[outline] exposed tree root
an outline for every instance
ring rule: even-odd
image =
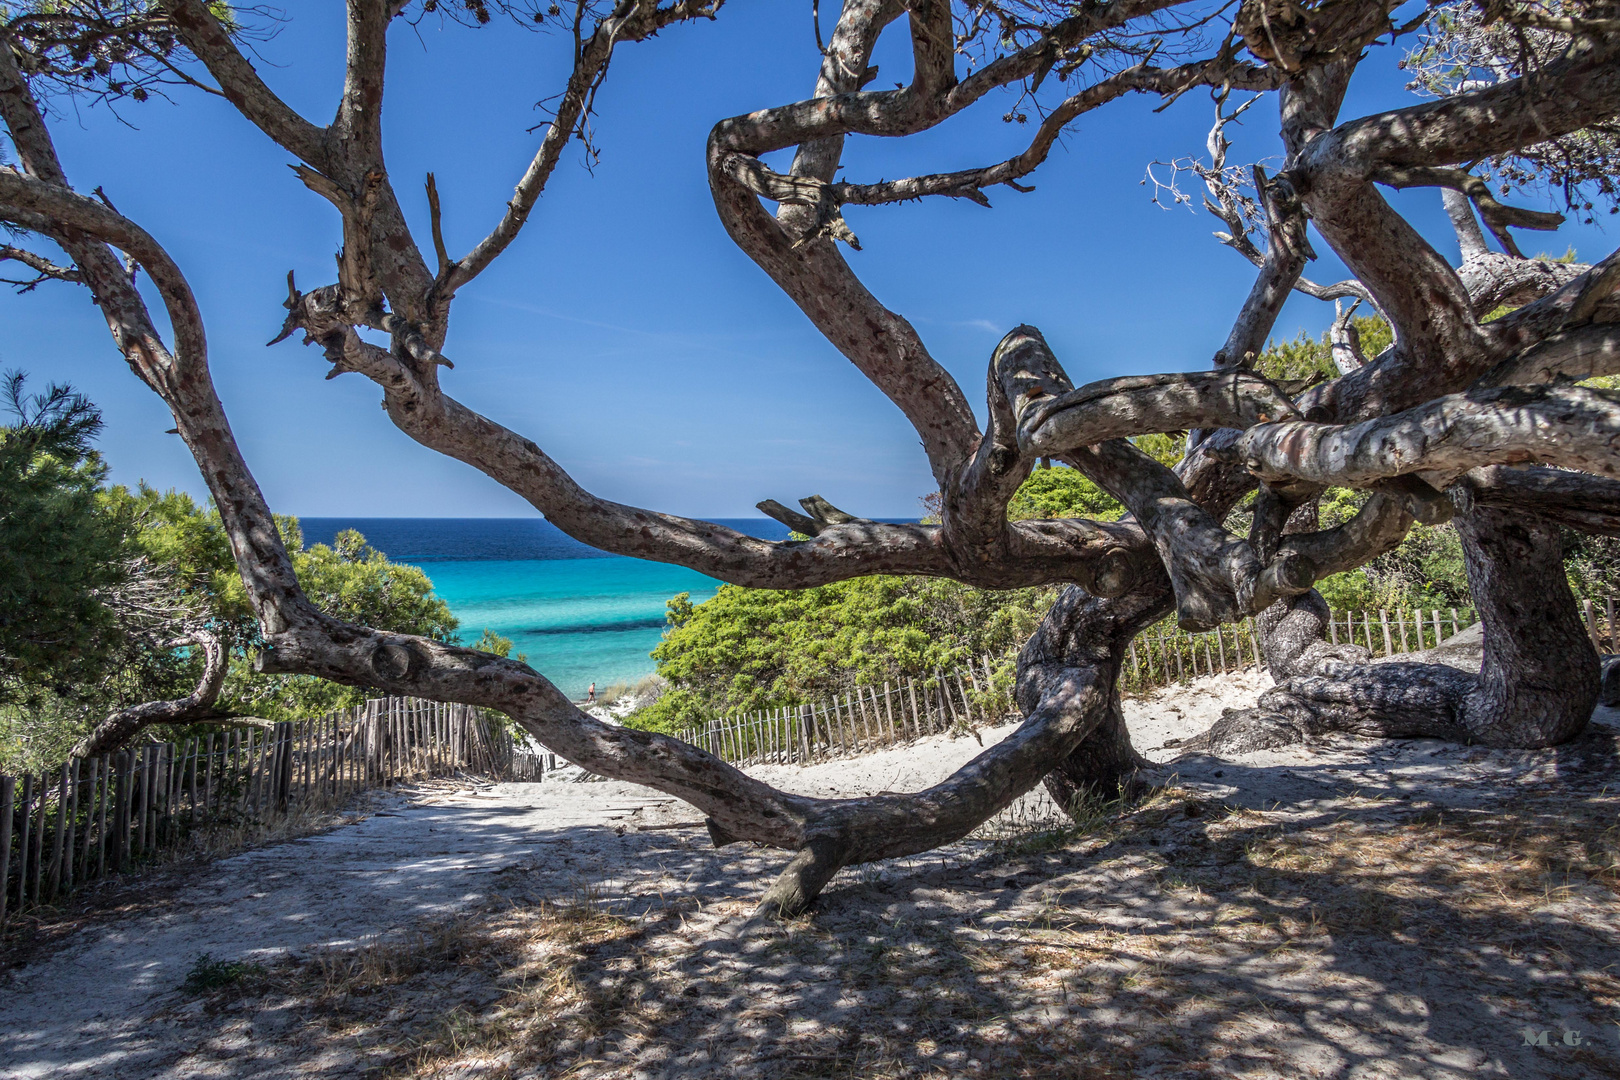
[[[1600,666],[1563,573],[1560,537],[1555,526],[1520,513],[1478,507],[1455,520],[1464,551],[1470,585],[1480,611],[1484,634],[1483,664],[1478,676],[1448,665],[1415,663],[1353,664],[1332,657],[1319,640],[1300,649],[1300,635],[1281,635],[1284,653],[1272,666],[1284,676],[1251,710],[1233,711],[1187,747],[1226,756],[1300,742],[1331,732],[1377,738],[1427,737],[1504,747],[1537,748],[1561,744],[1583,730],[1600,695]]]

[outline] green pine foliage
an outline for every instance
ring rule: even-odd
[[[857,685],[871,685],[953,669],[969,658],[1006,656],[1016,651],[1033,631],[1056,595],[1056,588],[985,591],[947,580],[879,575],[809,589],[765,590],[723,585],[712,600],[694,606],[684,593],[669,601],[666,638],[652,654],[669,687],[656,703],[632,717],[632,726],[672,731],[715,715],[744,713],[821,700]]]
[[[251,659],[262,643],[218,512],[183,493],[106,485],[107,467],[91,445],[102,423],[93,405],[64,386],[30,397],[19,374],[0,383],[0,408],[10,408],[10,422],[0,426],[0,768],[35,768],[60,761],[80,735],[109,712],[141,702],[189,694],[200,674],[200,660],[169,644],[188,625],[205,625],[231,645],[231,665],[218,708],[230,713],[275,720],[300,719],[359,703],[376,692],[306,676],[266,676],[253,673]],[[296,518],[276,518],[300,581],[312,602],[343,621],[450,642],[456,640],[457,621],[420,568],[393,563],[350,529],[326,544],[305,545]],[[486,630],[476,646],[505,657],[513,643]]]
[[[49,694],[72,695],[76,687],[91,680],[117,646],[118,626],[102,597],[125,578],[130,553],[122,520],[99,512],[98,493],[108,469],[90,445],[102,422],[88,401],[59,385],[31,398],[24,393],[24,377],[14,372],[6,377],[3,391],[11,422],[0,427],[0,702],[28,702]]]
[[[1125,512],[1123,506],[1077,470],[1059,465],[1050,468],[1036,468],[1009,501],[1008,520],[1022,520],[1073,517],[1088,517],[1096,520],[1115,521]]]

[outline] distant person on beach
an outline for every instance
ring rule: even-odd
[[[589,687],[586,700],[586,704],[594,704],[596,693],[596,685],[593,680]]]

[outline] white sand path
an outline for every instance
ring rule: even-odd
[[[255,1016],[237,1045],[215,1047],[206,1070],[197,1065],[202,1048],[186,1034],[181,984],[198,955],[263,961],[324,946],[349,946],[433,916],[473,907],[497,893],[522,901],[588,892],[614,898],[628,913],[688,894],[703,902],[756,895],[787,856],[742,845],[711,849],[691,808],[644,786],[602,781],[581,783],[503,784],[386,796],[358,821],[319,835],[235,855],[194,871],[157,903],[128,916],[96,918],[33,963],[0,974],[0,1078],[43,1078],[297,1075],[299,1062],[246,1052],[257,1041],[269,1046],[289,1017]],[[1265,753],[1238,762],[1191,758],[1178,764],[1181,783],[1232,804],[1325,808],[1353,791],[1381,790],[1394,798],[1445,789],[1447,803],[1465,802],[1497,780],[1553,777],[1558,755],[1491,752],[1436,743],[1346,743]],[[763,767],[751,771],[776,784],[814,795],[851,795],[919,788],[939,780],[981,751],[974,738],[937,736],[903,748],[807,767]],[[1243,673],[1127,702],[1127,719],[1138,747],[1147,750],[1207,728],[1225,707],[1250,704],[1269,678]],[[972,842],[876,869],[879,878],[912,879],[983,849]],[[1040,815],[1051,807],[1039,790],[1014,812]],[[873,871],[855,868],[832,885],[871,884]],[[980,732],[988,746],[1013,729],[1009,726]]]

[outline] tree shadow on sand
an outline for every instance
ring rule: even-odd
[[[597,855],[569,866],[540,859],[501,871],[479,910],[419,924],[357,948],[315,950],[201,996],[176,995],[163,1014],[191,1048],[170,1047],[164,1071],[229,1076],[380,1074],[447,1077],[1110,1077],[1115,1076],[1400,1077],[1613,1075],[1620,1067],[1612,1020],[1620,989],[1611,967],[1620,932],[1615,895],[1619,772],[1613,733],[1600,728],[1539,760],[1552,768],[1492,796],[1460,791],[1457,804],[1363,793],[1268,810],[1227,806],[1174,787],[1075,836],[1037,833],[967,842],[927,857],[843,872],[808,919],[730,937],[784,856],[741,846],[712,850],[695,829],[643,833],[576,827],[558,839]],[[122,1070],[126,1076],[157,1075],[157,1057]],[[1217,763],[1240,789],[1250,765]]]

